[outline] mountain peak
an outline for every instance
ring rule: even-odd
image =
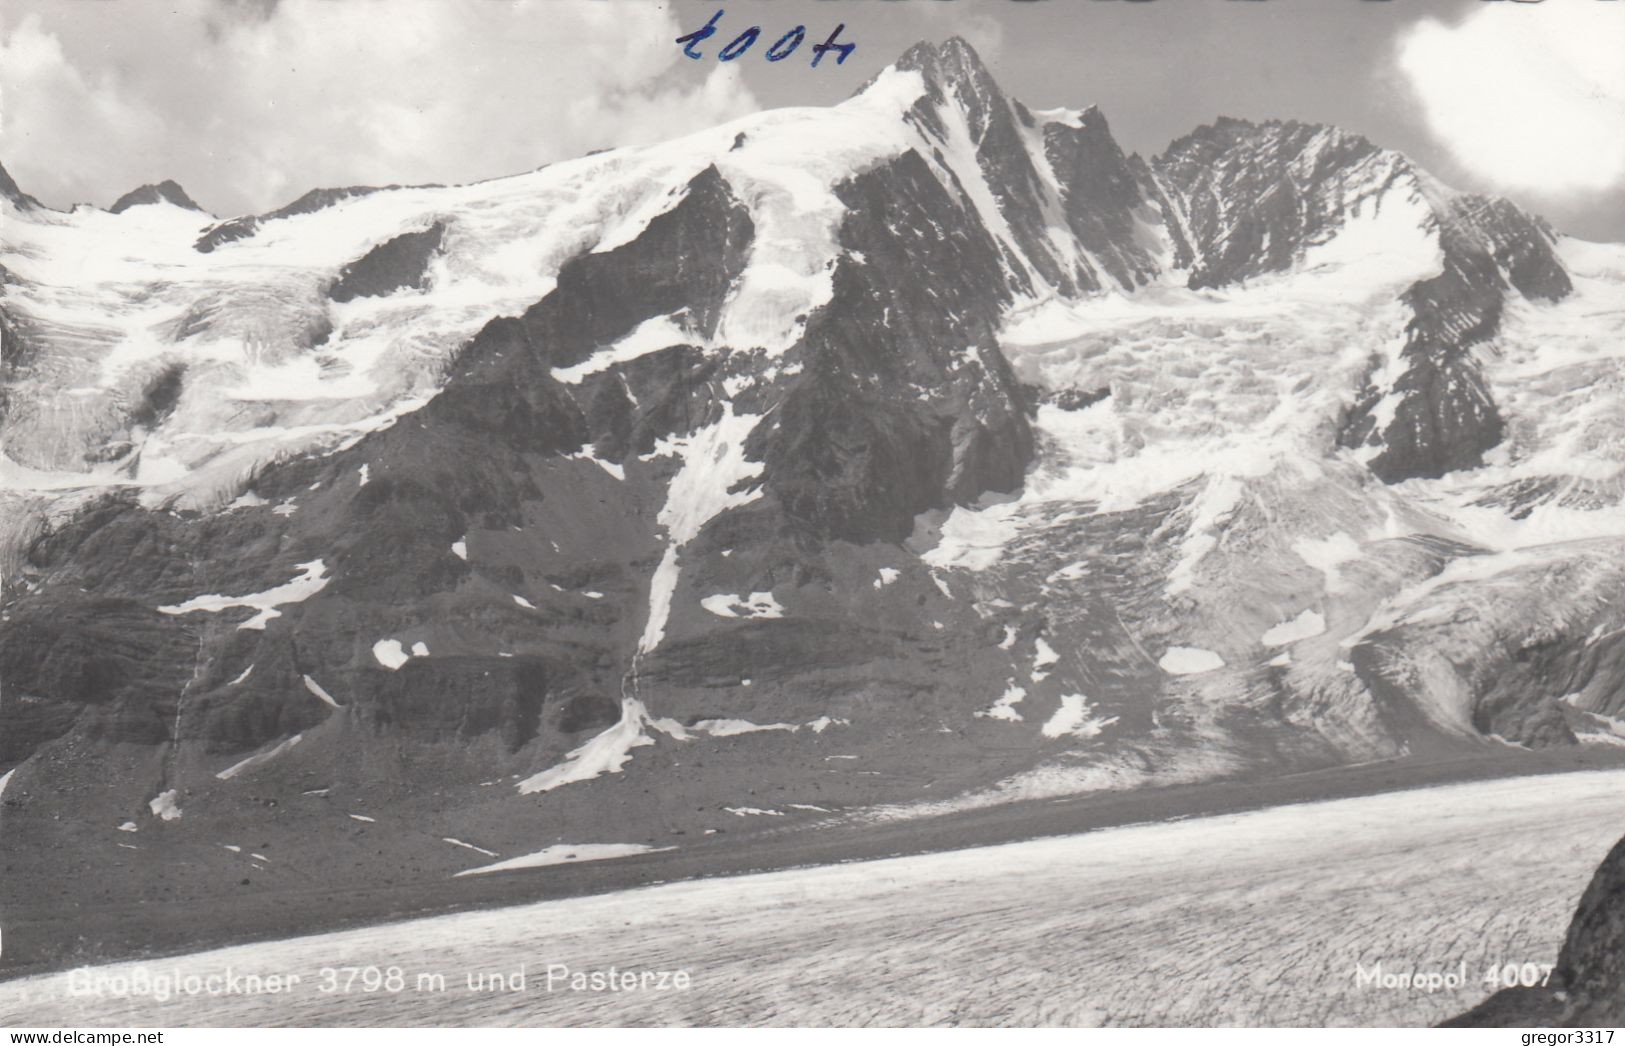
[[[109,209],[111,213],[118,214],[133,207],[166,203],[185,209],[203,212],[203,208],[193,201],[181,186],[173,180],[165,180],[159,183],[146,184],[121,196]]]
[[[939,91],[953,87],[969,88],[976,95],[1000,94],[999,88],[994,78],[972,45],[961,37],[954,36],[940,45],[925,41],[915,44],[896,61],[895,66],[899,70],[920,72],[929,87]]]

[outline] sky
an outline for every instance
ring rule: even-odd
[[[25,189],[55,207],[83,201],[105,206],[136,185],[173,177],[205,208],[222,215],[269,210],[316,186],[468,181],[514,173],[604,147],[653,142],[764,108],[837,102],[918,40],[965,36],[1009,92],[1035,108],[1099,104],[1124,148],[1147,154],[1220,115],[1333,123],[1406,153],[1454,187],[1507,195],[1577,236],[1625,241],[1625,0],[689,0],[0,0],[0,160]],[[846,62],[810,65],[810,49],[838,25],[857,48]],[[721,10],[718,32],[691,61],[674,40]],[[786,60],[768,63],[761,51],[799,23],[808,41]],[[720,47],[754,24],[761,40],[734,62],[716,61]]]

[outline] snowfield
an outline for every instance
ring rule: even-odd
[[[1553,961],[1575,903],[1596,864],[1625,828],[1625,770],[1526,777],[1321,802],[957,851],[681,883],[218,950],[147,964],[150,974],[298,973],[304,981],[285,994],[117,998],[68,995],[69,973],[45,975],[0,985],[0,1020],[27,1025],[505,1025],[789,1024],[1154,1025],[1418,1025],[1459,1013],[1488,994],[1479,980],[1491,964]],[[549,963],[582,969],[689,970],[689,991],[593,992],[546,988]],[[1387,972],[1468,967],[1467,987],[1434,993],[1356,985],[1356,969],[1381,962]],[[321,967],[400,966],[409,988],[399,993],[322,994]],[[524,991],[472,992],[464,978],[484,972],[517,973],[524,964]],[[445,991],[416,991],[418,973],[445,975]],[[98,968],[96,975],[131,974],[134,963]]]

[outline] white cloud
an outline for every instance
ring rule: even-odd
[[[1400,39],[1397,58],[1432,133],[1470,170],[1503,188],[1528,190],[1552,196],[1576,192],[1600,192],[1625,181],[1625,23],[1625,8],[1596,0],[1551,0],[1541,4],[1509,3],[1484,4],[1456,26],[1424,19]]]
[[[644,0],[512,0],[454,3],[437,0],[285,0],[254,3],[190,0],[162,4],[64,4],[6,0],[7,20],[0,28],[0,157],[24,189],[54,204],[83,200],[103,203],[143,182],[174,178],[204,205],[225,213],[268,209],[316,186],[421,181],[459,182],[514,173],[601,147],[648,142],[711,125],[757,107],[732,67],[686,61],[673,41],[682,31],[671,11]]]

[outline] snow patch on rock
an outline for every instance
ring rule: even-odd
[[[336,709],[341,707],[337,701],[318,683],[308,675],[303,675],[302,679],[305,689],[328,705]]]
[[[765,731],[779,731],[796,732],[800,727],[796,724],[779,723],[767,724],[758,724],[742,719],[706,719],[693,724],[693,730],[716,737],[726,737]]]
[[[1360,543],[1346,533],[1338,532],[1322,539],[1299,539],[1292,544],[1292,551],[1307,564],[1321,571],[1325,580],[1325,588],[1328,593],[1340,593],[1348,590],[1340,569],[1343,564],[1357,560],[1361,555]]]
[[[582,862],[612,859],[669,850],[673,847],[652,847],[645,844],[627,843],[610,844],[557,844],[536,852],[511,858],[487,865],[455,873],[455,877],[459,877],[511,870],[546,866],[570,862]]]
[[[216,778],[223,781],[232,779],[247,771],[264,764],[291,749],[302,740],[302,734],[296,734],[267,750],[250,756],[217,773]]]
[[[463,848],[475,851],[489,857],[496,857],[501,856],[497,853],[452,837],[443,837],[442,841]]]
[[[1040,636],[1035,642],[1035,654],[1031,674],[1032,682],[1041,682],[1050,675],[1047,669],[1059,661],[1059,654]]]
[[[1261,637],[1261,644],[1271,647],[1287,645],[1306,639],[1321,635],[1325,632],[1325,621],[1323,615],[1312,609],[1307,609],[1291,620],[1282,622],[1264,632]]]
[[[521,794],[535,794],[621,770],[632,757],[631,749],[655,743],[643,728],[650,722],[642,701],[627,697],[622,699],[622,715],[617,723],[570,752],[561,763],[520,781],[516,787]]]
[[[749,503],[762,495],[760,486],[743,486],[761,475],[762,464],[745,458],[745,442],[760,416],[734,414],[732,404],[725,405],[723,416],[715,423],[686,436],[659,440],[651,457],[675,455],[683,462],[668,488],[666,501],[657,520],[666,529],[667,547],[651,581],[649,611],[638,647],[639,655],[654,650],[663,639],[678,578],[680,549],[696,536],[708,521],[725,510]]]
[[[383,666],[391,670],[397,670],[411,658],[399,640],[393,639],[383,639],[375,643],[372,648],[373,657]]]
[[[705,597],[700,601],[703,608],[718,616],[730,618],[782,618],[784,609],[770,592],[752,592],[747,599],[737,594],[723,593]]]
[[[1225,663],[1219,655],[1211,651],[1199,648],[1176,646],[1169,648],[1159,661],[1158,666],[1164,671],[1172,675],[1192,675],[1205,673],[1225,667]]]
[[[182,815],[182,811],[178,803],[178,791],[174,789],[169,789],[160,793],[148,802],[152,815],[164,821],[178,820]]]
[[[214,613],[231,608],[244,607],[255,609],[259,613],[237,625],[238,629],[263,630],[270,619],[281,616],[278,606],[304,601],[324,589],[328,582],[324,561],[318,560],[296,565],[300,573],[287,583],[262,592],[239,596],[210,595],[198,596],[179,604],[157,607],[158,612],[170,615],[182,615],[200,611]]]
[[[1063,737],[1088,738],[1096,737],[1107,727],[1117,722],[1117,717],[1100,719],[1093,715],[1093,710],[1084,696],[1080,694],[1069,694],[1060,696],[1060,705],[1041,729],[1043,736],[1054,739]]]
[[[988,709],[976,712],[975,716],[1014,722],[1019,722],[1024,719],[1014,706],[1024,700],[1027,695],[1025,689],[1012,682],[1001,697]]]

